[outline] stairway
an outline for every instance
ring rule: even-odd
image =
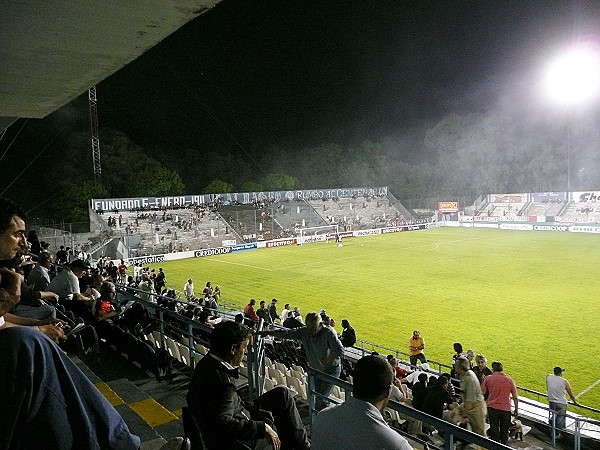
[[[183,427],[181,419],[181,408],[186,405],[185,395],[189,378],[185,376],[176,377],[171,383],[160,383],[133,364],[109,349],[104,349],[98,361],[87,364],[76,357],[71,357],[74,362],[116,409],[126,422],[131,432],[141,437],[141,450],[158,450],[168,441],[174,437],[183,436]]]

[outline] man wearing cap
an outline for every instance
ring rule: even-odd
[[[553,370],[554,374],[549,374],[547,377],[547,391],[548,393],[549,409],[554,412],[550,414],[549,422],[552,427],[553,417],[555,417],[555,425],[557,429],[565,429],[567,402],[565,392],[569,394],[569,396],[575,405],[579,405],[573,393],[570,384],[562,375],[565,369],[557,366]]]
[[[509,434],[509,430],[511,426],[511,409],[510,400],[511,396],[514,406],[514,415],[518,416],[518,399],[515,382],[503,372],[503,363],[496,361],[492,363],[493,374],[485,377],[482,386],[482,392],[487,398],[488,416],[490,425],[489,432],[489,438],[507,445]]]

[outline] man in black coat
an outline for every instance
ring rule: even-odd
[[[260,439],[269,439],[275,449],[310,449],[310,444],[292,395],[288,389],[283,387],[276,387],[252,401],[245,401],[238,394],[234,379],[238,378],[238,370],[245,354],[251,335],[249,328],[237,322],[225,321],[216,325],[210,336],[210,352],[198,362],[191,380],[187,397],[188,405],[202,434],[207,450],[236,448],[236,443],[242,443],[254,449]]]
[[[344,347],[352,347],[356,342],[356,334],[354,329],[349,324],[348,320],[344,319],[341,322],[343,330],[340,337],[341,342]]]

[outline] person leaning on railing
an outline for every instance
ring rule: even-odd
[[[257,334],[264,335],[271,335],[277,337],[296,340],[302,342],[306,355],[309,366],[314,369],[321,371],[329,375],[339,378],[341,371],[341,358],[344,353],[344,348],[333,328],[324,325],[323,320],[320,314],[316,312],[311,312],[306,315],[306,326],[292,329],[266,330],[261,331]],[[329,401],[324,398],[329,396],[333,389],[333,385],[327,381],[317,380],[315,384],[315,391],[322,395],[317,397],[316,409],[320,410],[329,405]]]

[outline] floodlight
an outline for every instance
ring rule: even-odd
[[[549,65],[545,80],[545,87],[550,98],[559,103],[566,105],[572,105],[581,104],[596,97],[600,96],[600,48],[590,44],[574,46],[560,56]]]

